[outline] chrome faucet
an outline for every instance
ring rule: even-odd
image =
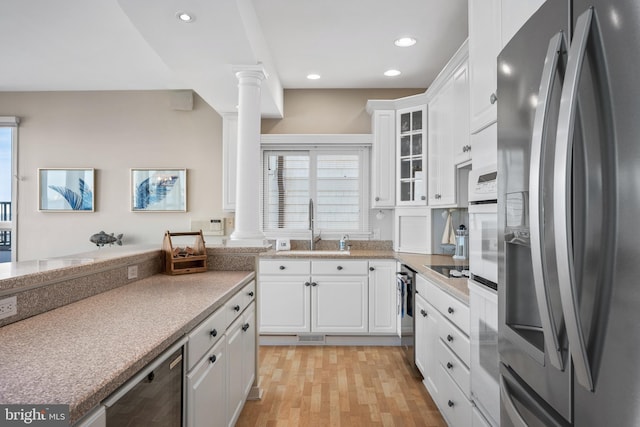
[[[314,205],[313,200],[314,199],[310,198],[309,203],[309,210],[308,214],[309,224],[309,229],[311,233],[310,240],[310,250],[314,250]]]

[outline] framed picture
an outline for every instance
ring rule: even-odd
[[[94,212],[94,168],[38,168],[38,190],[39,188],[38,210],[44,212]]]
[[[149,212],[153,211],[158,212],[186,212],[187,202],[187,169],[131,169],[131,210],[136,211]]]

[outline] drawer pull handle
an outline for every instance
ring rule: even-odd
[[[448,400],[448,403],[447,403],[449,407],[453,407],[454,406],[454,402],[450,400]]]
[[[448,307],[448,312],[449,314],[453,314],[454,313],[454,309],[452,307]]]
[[[238,312],[240,311],[240,307],[239,305],[235,305],[233,308],[234,311],[238,311]]]
[[[454,338],[449,334],[448,336],[447,334],[447,338],[446,338],[448,342],[452,342]]]
[[[212,364],[216,362],[217,359],[216,355],[211,355],[209,359],[210,363],[212,363]]]
[[[316,282],[312,282],[311,285],[312,286],[314,287],[318,285]]]
[[[253,297],[254,296],[254,292],[252,291],[251,290],[248,294],[248,296]]]
[[[217,335],[218,334],[216,329],[212,329],[210,332],[210,334],[212,337],[216,337]]]
[[[337,266],[337,270],[341,270],[344,268],[341,266]]]
[[[380,200],[380,197],[376,196],[375,199],[376,202]]]
[[[246,323],[242,326],[242,330],[245,331],[247,331],[249,329],[250,325],[247,323]]]
[[[498,99],[496,94],[494,93],[493,92],[490,96],[490,102],[492,105],[496,103]]]
[[[423,309],[421,309],[420,313],[421,313],[423,317],[427,317],[428,313]]]
[[[311,285],[311,283],[310,282],[306,282],[303,284],[307,287]]]
[[[280,270],[284,270],[285,268],[285,266],[284,265],[280,265],[279,268]]]
[[[373,267],[369,267],[369,271],[373,271],[376,269]]]
[[[453,364],[451,362],[447,362],[447,365],[446,365],[448,369],[452,369],[453,368]]]

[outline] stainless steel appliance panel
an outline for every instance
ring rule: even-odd
[[[416,377],[421,377],[420,372],[415,364],[415,347],[414,342],[415,320],[414,313],[415,295],[416,271],[406,265],[403,264],[396,275],[397,287],[397,296],[398,316],[397,321],[398,333],[401,339],[401,345],[404,351],[405,358],[411,369]]]

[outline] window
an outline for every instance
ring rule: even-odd
[[[14,117],[0,117],[0,262],[8,262],[16,260],[16,221],[17,179],[13,179],[17,174],[17,131],[18,119]]]
[[[262,222],[263,230],[269,238],[288,236],[295,237],[303,236],[308,237],[309,223],[309,203],[311,198],[314,203],[315,230],[327,237],[346,233],[353,237],[368,236],[368,201],[367,197],[368,169],[368,150],[362,147],[338,148],[325,148],[321,147],[301,150],[263,150],[263,209]]]

